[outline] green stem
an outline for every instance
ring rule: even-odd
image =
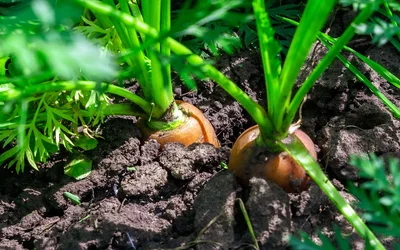
[[[127,116],[146,117],[149,115],[145,113],[144,114],[143,110],[135,108],[131,103],[121,103],[117,104],[108,104],[102,111],[103,115],[108,116],[120,115]],[[81,115],[84,116],[85,118],[85,115]]]
[[[127,63],[132,67],[141,69],[137,71],[137,77],[142,87],[144,95],[146,100],[150,100],[151,96],[148,86],[150,82],[148,71],[146,67],[145,57],[142,50],[137,50],[135,55],[127,59]],[[135,30],[132,30],[124,25],[112,16],[109,17],[113,24],[123,44],[124,48],[119,48],[122,50],[132,48],[140,48],[140,42]],[[117,11],[116,7],[113,0],[102,0],[107,4],[103,4],[104,7],[112,10]],[[121,9],[130,15],[129,6],[127,9],[126,0],[121,0]],[[101,14],[103,12],[98,12]]]
[[[360,24],[364,22],[372,15],[376,8],[375,4],[370,4],[361,11],[361,12],[353,21],[348,27],[329,52],[325,56],[305,81],[295,95],[290,103],[288,110],[283,123],[283,128],[288,129],[293,121],[294,118],[299,108],[305,97],[312,87],[316,81],[332,62],[340,52],[345,45],[349,42],[354,35],[356,30],[355,26]]]
[[[139,7],[138,3],[136,1],[134,2],[129,2],[129,6],[133,17],[136,18],[137,18],[142,21],[144,21],[143,18],[143,16]],[[143,33],[139,33],[142,40],[143,41],[145,41],[145,34]]]
[[[324,24],[335,5],[336,1],[332,0],[327,0],[323,1],[319,0],[309,0],[302,15],[299,26],[296,30],[293,40],[291,43],[287,56],[284,63],[280,77],[280,92],[275,105],[273,105],[276,109],[273,119],[273,123],[278,132],[284,136],[287,132],[289,127],[284,124],[285,115],[289,107],[293,87],[301,69],[305,62],[312,46],[316,40],[318,32],[321,30]]]
[[[241,210],[248,228],[248,230],[253,241],[253,242],[255,249],[255,250],[259,250],[260,248],[258,244],[258,241],[253,228],[252,223],[250,219],[250,217],[247,211],[244,203],[242,199],[240,198],[235,199],[239,202],[239,206]]]
[[[24,87],[28,84],[34,84],[42,82],[47,81],[52,78],[54,78],[54,73],[50,71],[43,71],[38,74],[39,75],[23,76],[11,77],[0,76],[0,84],[14,83],[12,84],[16,86],[22,88]]]
[[[255,122],[259,125],[261,134],[264,142],[267,144],[274,142],[269,142],[268,138],[273,138],[274,129],[270,120],[267,115],[266,111],[256,102],[249,96],[238,87],[235,83],[230,80],[213,66],[205,63],[205,62],[201,57],[197,55],[192,54],[187,57],[187,61],[191,64],[200,68],[204,74],[211,78],[218,84],[230,95],[241,104],[242,107],[248,112]],[[172,38],[166,38],[169,44],[172,51],[179,55],[186,55],[192,52],[191,51]]]
[[[398,27],[398,24],[394,18],[388,2],[386,1],[384,1],[384,5],[387,15],[387,16],[390,20],[392,24],[396,27]],[[395,34],[397,35],[398,39],[400,39],[400,35],[399,33]]]
[[[161,46],[160,42],[155,42],[151,44],[150,50],[148,50],[151,61],[151,81],[152,101],[157,106],[164,110],[168,109],[173,101],[173,95],[172,86],[171,82],[167,82],[170,77],[167,77],[167,70],[160,60]],[[162,4],[162,0],[153,0],[151,1],[142,1],[142,6],[148,13],[148,9],[151,9],[151,14],[147,16],[144,16],[144,21],[159,34],[161,29],[162,7],[167,7]],[[165,26],[165,20],[163,20],[164,24]],[[167,18],[167,16],[163,18]]]
[[[344,45],[344,49],[354,54],[355,55],[365,63],[372,69],[394,86],[398,88],[400,88],[400,79],[393,74],[382,66],[381,65],[365,56],[351,48]],[[335,39],[324,33],[320,33],[319,36],[319,40],[324,39],[332,44],[336,43],[336,39]]]
[[[381,243],[369,228],[365,224],[363,221],[357,214],[352,207],[348,204],[329,180],[323,172],[320,167],[310,155],[305,147],[302,142],[293,136],[291,139],[288,138],[279,143],[291,157],[292,157],[305,169],[308,174],[317,184],[324,192],[336,206],[345,217],[352,225],[361,236],[366,240],[368,240],[374,250],[375,249],[383,250],[385,249]]]
[[[170,31],[171,25],[171,0],[161,0],[161,24],[160,29],[161,33],[165,33]],[[168,55],[170,54],[170,50],[168,44],[163,43],[161,47],[161,52],[162,50],[163,55]]]
[[[139,106],[142,110],[148,114],[152,112],[158,115],[162,115],[163,114],[161,110],[153,108],[150,103],[143,99],[137,95],[125,89],[112,84],[94,82],[92,81],[66,81],[64,82],[54,82],[28,86],[22,90],[16,89],[10,89],[6,91],[0,92],[0,101],[8,101],[20,98],[27,96],[32,96],[38,94],[49,92],[65,91],[80,90],[96,90],[102,92],[106,92],[120,96],[126,98],[134,103]]]
[[[162,0],[161,5],[161,24],[160,31],[163,35],[164,34],[170,31],[171,25],[171,0]],[[163,73],[165,81],[165,89],[172,90],[167,93],[171,95],[167,97],[171,100],[173,99],[172,88],[171,69],[171,65],[168,63],[163,66]],[[168,58],[170,57],[170,49],[168,44],[164,41],[162,41],[161,46],[161,54],[164,56]]]
[[[344,65],[347,68],[362,82],[391,110],[393,114],[396,118],[400,118],[400,109],[394,104],[377,88],[352,64],[344,57],[340,53],[337,57]],[[400,88],[400,80],[394,75],[379,64],[356,51],[350,47],[344,46],[343,49],[347,50],[355,55],[385,79],[390,83],[399,88]],[[319,39],[323,44],[329,48],[331,48],[331,44],[335,44],[337,39],[335,39],[324,33],[320,32],[318,36]],[[298,25],[298,22],[292,20],[284,17],[280,17],[282,20],[294,25]]]
[[[140,1],[141,7],[140,5],[141,9],[144,23],[148,23],[148,20],[150,20],[150,16],[152,15],[151,9],[151,5],[150,1],[146,0],[144,1]]]
[[[146,68],[145,56],[142,50],[135,50],[135,54],[129,58],[128,62],[133,60],[134,64],[134,68],[141,68],[137,72],[139,82],[142,88],[144,96],[147,101],[152,101],[151,82],[147,67]],[[127,38],[123,35],[124,39],[121,38],[126,49],[133,48],[133,49],[142,47],[141,46],[136,30],[129,27],[123,27],[119,21],[114,19],[115,22],[118,22],[118,26],[122,26],[117,31],[119,35],[123,30],[127,30]],[[128,4],[126,0],[119,0],[121,11],[129,15],[131,15],[130,9]]]
[[[251,115],[254,120],[259,126],[263,138],[270,138],[273,134],[273,129],[272,124],[265,111],[259,104],[254,101],[234,83],[230,80],[214,67],[206,63],[201,57],[194,54],[186,47],[177,41],[171,38],[166,38],[165,42],[169,45],[171,51],[178,55],[183,55],[187,56],[187,60],[190,64],[201,67],[203,73],[212,79],[218,84],[243,106],[246,111]],[[92,10],[93,11],[97,11],[114,17],[127,25],[133,26],[137,31],[142,32],[151,38],[158,39],[159,35],[158,32],[145,23],[128,15],[114,10],[97,1],[93,1],[75,0],[83,6]]]
[[[278,50],[279,46],[277,42],[274,38],[274,33],[267,13],[265,9],[265,0],[254,0],[252,4],[257,27],[257,31],[259,40],[260,47],[260,51],[262,58],[267,98],[267,109],[269,117],[273,117],[276,109],[275,105],[279,96],[279,87],[280,87],[278,79],[279,75],[279,70],[275,64],[279,64],[280,69],[280,62],[278,58],[278,54],[281,50]],[[274,54],[270,53],[270,51],[274,51]]]
[[[20,111],[19,109],[20,114],[20,118],[19,122],[20,124],[24,124],[27,122],[28,112],[28,100],[26,99],[21,99],[20,102]],[[20,149],[22,149],[26,148],[27,141],[25,139],[25,127],[23,126],[19,126],[18,129],[18,144],[17,144]],[[22,150],[21,150],[22,152],[24,151]]]
[[[0,77],[2,77],[6,75],[6,62],[8,61],[9,57],[8,56],[0,58]]]
[[[174,129],[178,127],[185,122],[188,116],[180,109],[176,103],[173,103],[173,105],[170,112],[171,117],[170,117],[169,121],[154,120],[148,121],[146,123],[147,127],[155,131],[165,131]]]
[[[142,109],[137,108],[130,103],[122,103],[118,104],[108,104],[102,111],[103,116],[115,116],[117,115],[128,116],[147,117],[148,115],[141,110]],[[47,121],[47,113],[37,113],[36,117],[28,118],[27,122],[26,122],[25,126],[29,125],[33,123],[39,123]],[[14,129],[16,126],[20,126],[20,118],[16,118],[6,123],[0,123],[0,130]],[[78,114],[82,117],[92,117],[95,115],[91,112],[84,110],[80,110]],[[64,113],[69,116],[72,116],[76,113],[73,111]]]
[[[113,25],[110,19],[106,16],[99,14],[93,13],[94,17],[99,21],[99,25],[104,29],[108,29],[109,28]]]

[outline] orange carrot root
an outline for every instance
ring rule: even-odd
[[[234,173],[243,185],[247,185],[250,178],[254,177],[254,176],[274,181],[286,191],[291,192],[301,191],[307,189],[309,185],[309,178],[306,173],[306,171],[285,152],[277,153],[266,152],[265,148],[259,147],[256,143],[256,139],[259,134],[259,130],[258,126],[253,126],[247,130],[238,138],[233,147],[231,153],[228,166],[228,169]],[[303,143],[314,159],[316,159],[317,155],[314,148],[314,144],[309,136],[302,131],[298,129],[292,134],[295,136]]]
[[[187,117],[183,124],[176,128],[171,130],[161,131],[156,131],[149,128],[145,125],[145,120],[141,119],[138,123],[139,128],[141,132],[145,139],[154,139],[163,147],[166,143],[173,142],[177,142],[182,144],[186,146],[186,147],[194,143],[209,143],[213,145],[218,148],[220,147],[220,144],[215,133],[214,129],[209,121],[208,121],[200,110],[194,106],[188,103],[181,101],[175,101]]]

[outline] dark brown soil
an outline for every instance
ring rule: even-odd
[[[245,204],[260,244],[261,249],[287,249],[287,236],[301,230],[306,232],[316,241],[319,230],[331,237],[334,223],[339,225],[345,234],[350,235],[354,249],[364,249],[363,242],[333,205],[317,186],[313,184],[308,191],[288,195],[273,183],[259,179],[252,179],[249,188],[243,189],[229,172],[221,168],[220,162],[227,163],[230,148],[237,137],[253,123],[243,109],[219,87],[211,82],[204,82],[197,93],[190,92],[180,86],[175,87],[176,98],[196,104],[213,124],[223,147],[219,150],[208,144],[197,144],[186,148],[178,144],[169,144],[161,151],[156,141],[141,142],[134,118],[122,117],[109,118],[102,127],[102,138],[96,149],[86,154],[94,163],[95,169],[89,177],[78,182],[62,174],[66,160],[64,152],[56,155],[39,171],[27,171],[23,174],[17,175],[8,170],[0,169],[0,249],[165,249],[185,246],[189,249],[251,249],[252,241],[238,204],[239,197]],[[347,164],[349,155],[373,152],[379,154],[400,153],[400,121],[394,119],[381,102],[360,82],[338,62],[335,62],[316,84],[303,108],[303,128],[316,142],[320,163],[348,202],[356,200],[343,188],[348,180],[357,180],[356,169]],[[217,65],[225,74],[236,82],[252,97],[264,106],[265,94],[260,59],[258,53],[246,51],[231,57],[223,56]],[[361,51],[383,65],[396,75],[400,76],[400,56],[390,45],[381,48],[373,47]],[[400,90],[393,87],[362,63],[350,57],[372,80],[396,105],[400,107]],[[326,52],[322,46],[316,45],[301,78],[305,78],[310,67]],[[66,190],[81,197],[82,205],[75,205],[62,195]],[[387,239],[384,244],[390,248],[393,243]],[[128,172],[127,167],[137,168]]]

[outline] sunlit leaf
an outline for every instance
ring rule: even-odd
[[[81,203],[79,196],[73,194],[69,192],[64,192],[63,194],[64,196],[75,204],[78,205],[82,204]]]
[[[92,168],[92,160],[88,159],[87,157],[83,155],[78,155],[80,156],[75,156],[64,168],[64,173],[69,176],[75,178],[73,179],[79,180],[83,179],[90,175]]]
[[[84,150],[91,150],[97,147],[98,142],[97,139],[93,138],[89,138],[84,136],[79,136],[78,138],[74,140],[74,142],[75,146],[79,147]]]

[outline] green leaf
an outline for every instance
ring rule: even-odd
[[[389,158],[389,172],[387,169],[387,162],[373,154],[370,154],[369,157],[364,156],[362,157],[352,156],[352,162],[359,170],[360,176],[364,176],[364,182],[356,187],[353,183],[350,187],[351,193],[356,196],[359,201],[358,206],[364,212],[363,216],[367,222],[371,223],[373,230],[378,233],[388,236],[398,237],[400,229],[400,219],[399,215],[400,201],[400,188],[399,183],[400,174],[399,170],[400,166],[398,160],[396,160]],[[376,170],[373,172],[369,171],[370,167]]]
[[[14,137],[11,136],[13,136],[12,132],[16,130],[2,130],[4,131],[0,131],[0,141],[1,141],[7,138],[12,137],[11,140],[17,135],[15,133]],[[4,148],[7,145],[3,145]]]
[[[136,167],[132,166],[134,167],[127,167],[126,171],[127,170],[128,171],[136,171]]]
[[[30,148],[28,147],[25,151],[26,158],[31,166],[36,170],[38,170],[38,168],[34,159],[33,153],[32,152]]]
[[[92,160],[88,159],[86,156],[82,155],[78,155],[73,158],[64,168],[64,172],[66,175],[71,177],[77,180],[80,180],[85,178],[90,175],[92,168]]]
[[[74,145],[81,148],[81,149],[86,150],[91,150],[97,147],[98,141],[97,139],[93,138],[89,138],[85,136],[79,136],[78,138],[74,140]]]
[[[268,106],[268,112],[270,117],[273,117],[275,109],[278,104],[277,102],[279,98],[279,89],[280,89],[278,77],[281,72],[281,62],[279,58],[279,54],[281,50],[279,43],[274,38],[275,34],[271,23],[268,15],[265,9],[264,0],[254,0],[253,3],[254,14],[256,19],[258,37],[259,39],[265,79],[265,84],[267,92]]]
[[[329,238],[320,232],[319,231],[318,236],[320,239],[322,243],[322,248],[328,250],[336,250],[336,249],[330,241]],[[347,250],[345,249],[340,249],[343,250]],[[348,250],[350,250],[349,248]]]
[[[56,127],[54,131],[55,133],[55,141],[57,146],[59,147],[61,141],[60,139],[61,129],[58,127]]]
[[[54,122],[54,125],[61,129],[64,133],[66,133],[70,135],[74,135],[75,134],[68,129],[68,128],[61,124],[61,122],[57,120],[52,121]],[[73,144],[72,141],[71,144]]]
[[[13,65],[10,70],[12,74],[27,76],[48,70],[53,73],[52,76],[58,75],[66,79],[70,79],[80,77],[89,77],[96,80],[112,80],[115,76],[116,65],[110,54],[102,53],[101,49],[80,35],[70,32],[70,28],[79,18],[82,12],[82,8],[77,8],[76,4],[72,1],[27,1],[27,7],[17,11],[10,11],[0,19],[0,28],[2,31],[1,37],[2,45],[0,49],[0,55],[11,55],[13,59]]]
[[[15,159],[17,159],[16,164],[16,171],[18,174],[21,170],[23,173],[24,169],[25,163],[24,164],[25,160],[25,154],[23,153],[19,153],[19,156]]]
[[[73,194],[69,192],[64,192],[63,195],[74,203],[74,204],[78,205],[82,204],[81,203],[79,196]]]
[[[10,161],[7,166],[7,168],[10,168],[12,166],[17,162],[18,158],[16,157]]]
[[[350,243],[349,245],[350,240],[348,237],[344,238],[343,237],[338,227],[334,224],[334,238],[336,241],[338,246],[335,246],[331,240],[325,235],[320,232],[318,233],[318,237],[321,241],[322,244],[320,245],[312,241],[306,233],[300,232],[301,240],[296,237],[290,237],[289,243],[291,247],[295,250],[333,250],[337,249],[344,250],[350,250],[351,248]]]
[[[387,197],[383,197],[379,199],[380,203],[385,206],[389,206],[393,205],[394,201],[393,203],[393,198],[391,197],[385,196]]]
[[[44,130],[44,132],[50,137],[48,138],[53,138],[53,134],[54,128],[53,130],[53,125],[52,120],[53,122],[54,117],[52,113],[49,109],[48,110],[46,105],[46,124]],[[58,141],[57,140],[55,141],[57,146],[59,145]]]
[[[58,116],[66,120],[70,121],[75,124],[77,124],[77,122],[74,118],[69,115],[65,114],[69,111],[65,110],[61,110],[53,108],[49,107],[51,106],[46,106],[46,109],[48,109],[53,113]]]
[[[220,162],[220,166],[224,169],[228,169],[228,167],[226,163],[224,162]]]
[[[315,243],[308,237],[306,233],[302,232],[300,234],[302,240],[298,239],[297,237],[291,236],[289,239],[289,243],[291,247],[295,250],[321,250],[321,246],[320,246]]]
[[[73,142],[70,139],[70,138],[63,133],[61,133],[62,142],[64,146],[68,151],[72,152],[72,146],[74,146]]]
[[[171,33],[171,37],[182,37],[183,43],[189,47],[194,53],[199,54],[207,50],[207,53],[203,53],[203,57],[209,57],[209,53],[217,56],[221,49],[229,53],[233,52],[241,47],[240,41],[234,31],[239,25],[239,28],[246,23],[251,20],[251,16],[248,10],[243,10],[249,6],[250,1],[236,0],[230,1],[228,5],[225,0],[218,0],[214,1],[199,1],[194,4],[185,6],[177,11]]]
[[[350,242],[349,244],[350,240],[348,239],[343,237],[338,226],[334,225],[334,229],[336,241],[338,242],[339,248],[339,249],[344,250],[349,250],[351,249]],[[368,243],[368,240],[367,241]]]
[[[49,156],[49,153],[43,143],[44,142],[48,144],[52,144],[51,140],[47,137],[40,133],[36,126],[33,126],[32,130],[34,135],[35,140],[34,145],[33,155],[34,155],[36,160],[38,161],[45,162]]]
[[[366,76],[362,73],[349,61],[343,56],[340,54],[338,54],[337,57],[343,64],[346,68],[350,70],[357,78],[358,79],[366,85],[371,91],[375,95],[387,106],[396,118],[400,118],[400,109],[383,94],[375,85],[370,82]],[[326,41],[320,40],[329,48],[331,48],[331,46],[325,42]],[[391,83],[395,84],[395,81]]]
[[[279,132],[284,133],[288,126],[285,123],[282,127],[283,120],[288,108],[290,101],[293,87],[301,69],[302,68],[312,46],[316,40],[318,33],[322,28],[335,5],[336,1],[334,0],[327,0],[323,1],[317,0],[309,0],[306,6],[297,29],[294,36],[285,60],[280,77],[280,92],[278,100],[275,106],[276,110],[273,117],[273,122]]]
[[[14,156],[19,152],[20,148],[16,146],[8,150],[0,155],[0,163],[5,161],[6,160]]]

